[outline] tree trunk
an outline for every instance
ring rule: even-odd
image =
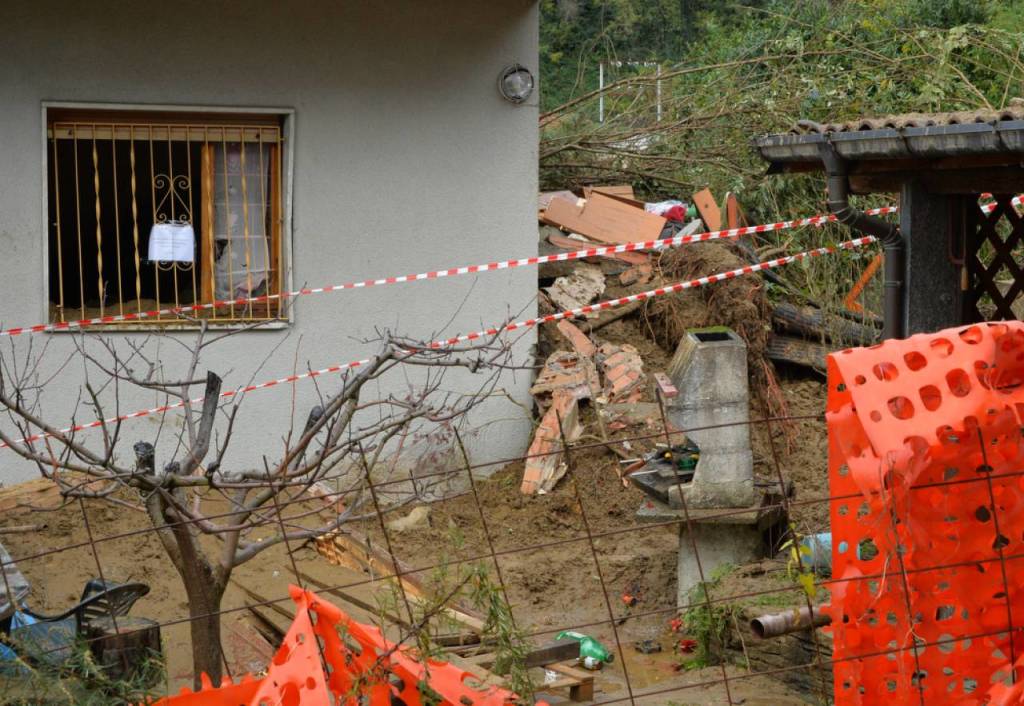
[[[164,548],[180,576],[186,593],[189,611],[193,658],[194,687],[197,691],[201,685],[201,674],[205,672],[214,685],[219,685],[223,674],[224,659],[221,642],[220,610],[221,600],[231,574],[231,568],[215,570],[200,547],[196,529],[182,522],[176,515],[170,513],[165,497],[153,491],[146,500],[146,508]],[[136,444],[136,451],[141,466],[152,468],[152,446],[144,443]],[[183,504],[187,502],[182,494],[177,500]]]
[[[223,586],[216,586],[212,580],[204,586],[199,586],[184,578],[188,600],[194,676],[194,689],[200,689],[200,675],[205,672],[215,686],[220,684],[223,674],[223,666],[225,658],[222,653],[220,604],[224,589]]]

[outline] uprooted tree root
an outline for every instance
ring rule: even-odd
[[[687,329],[711,326],[726,326],[735,331],[747,344],[748,366],[754,399],[762,402],[771,416],[786,416],[787,408],[771,363],[767,357],[771,308],[765,295],[764,281],[759,277],[747,276],[716,283],[712,286],[693,288],[647,301],[642,311],[644,329],[648,336],[671,355]],[[673,283],[741,267],[746,264],[729,243],[707,242],[667,251],[660,256],[658,265],[664,282]]]

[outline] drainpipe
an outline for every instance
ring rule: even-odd
[[[762,639],[772,638],[825,626],[831,624],[831,617],[823,614],[815,609],[805,606],[781,613],[764,615],[753,619],[750,624],[750,628],[755,635]]]
[[[884,255],[883,273],[884,277],[884,319],[882,335],[883,339],[904,337],[903,294],[905,259],[905,244],[898,227],[879,218],[867,215],[851,206],[849,202],[849,163],[837,153],[832,142],[827,140],[820,145],[820,153],[827,175],[829,211],[841,222],[857,232],[876,237],[882,243]]]

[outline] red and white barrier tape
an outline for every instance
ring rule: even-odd
[[[859,247],[875,242],[875,237],[868,236],[840,243],[834,246],[818,248],[699,278],[557,313],[507,324],[432,342],[427,347],[431,349],[440,349],[463,342],[552,322],[580,315],[618,307],[631,302],[644,300],[703,286],[786,265],[801,260]],[[356,368],[369,363],[370,358],[354,361],[251,385],[220,393],[220,398],[231,398],[249,392]],[[57,431],[60,434],[68,434],[142,417],[158,414],[184,407],[186,402],[181,401],[89,423],[73,425]],[[54,434],[41,433],[15,440],[11,443],[24,443],[37,441]],[[203,403],[203,396],[190,400],[191,404],[197,405]],[[10,447],[8,443],[1,443],[0,448]]]
[[[835,215],[819,215],[795,220],[756,225],[665,239],[633,242],[614,246],[603,246],[570,252],[498,261],[477,265],[463,266],[414,274],[379,278],[253,297],[242,297],[232,300],[215,300],[211,303],[198,304],[131,313],[80,319],[72,321],[14,327],[0,331],[0,337],[76,329],[97,325],[129,321],[140,321],[162,316],[174,316],[207,310],[295,298],[300,296],[443,278],[562,261],[609,255],[638,250],[653,250],[718,239],[730,239],[749,234],[771,232],[837,221]],[[898,212],[898,207],[890,206],[866,210],[867,215],[883,215]],[[991,213],[997,204],[992,203],[981,206],[984,212]],[[1013,206],[1021,206],[1021,196],[1013,199]]]
[[[211,303],[189,305],[148,311],[88,318],[73,321],[15,327],[0,331],[0,337],[76,329],[97,325],[129,321],[139,321],[162,316],[174,316],[219,308],[288,299],[308,295],[443,278],[519,267],[641,250],[650,250],[676,247],[686,244],[719,239],[730,239],[749,234],[777,231],[812,225],[817,225],[836,220],[834,215],[820,215],[800,219],[655,240],[635,242],[613,246],[602,246],[571,252],[498,261],[477,265],[463,266],[408,275],[387,277],[313,288],[305,288],[288,292],[231,300],[216,300]],[[868,211],[868,215],[881,215],[896,212],[898,207],[884,207]]]
[[[993,202],[981,206],[981,210],[985,213],[990,213],[994,211],[997,204]],[[1016,207],[1020,207],[1022,203],[1022,196],[1014,196],[1011,201],[1012,206]],[[993,194],[982,194],[981,198],[991,198]]]

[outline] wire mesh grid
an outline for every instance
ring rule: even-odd
[[[624,690],[599,694],[594,703],[666,703],[712,687],[720,688],[726,704],[742,703],[734,693],[737,684],[759,677],[780,677],[792,672],[817,670],[808,699],[831,704],[833,696],[826,671],[844,663],[871,664],[909,656],[914,665],[913,681],[920,704],[932,703],[918,655],[925,649],[1010,635],[1010,651],[1005,658],[1009,683],[1015,683],[1015,639],[1020,630],[1013,621],[1007,566],[1024,557],[1024,553],[1007,551],[1009,542],[994,541],[991,555],[923,566],[905,564],[902,550],[891,554],[896,565],[839,577],[814,576],[813,585],[795,583],[729,595],[714,595],[706,590],[690,601],[632,611],[616,607],[615,592],[606,575],[608,559],[600,541],[670,527],[691,530],[682,532],[679,552],[692,552],[705,586],[710,579],[703,567],[692,519],[684,501],[680,518],[643,523],[627,522],[597,530],[590,521],[595,508],[581,486],[578,454],[584,450],[661,439],[670,447],[686,434],[700,429],[673,429],[665,418],[664,405],[660,403],[660,429],[653,433],[637,434],[600,442],[569,442],[563,435],[561,446],[550,453],[562,455],[569,470],[562,482],[570,489],[581,531],[571,536],[517,546],[500,546],[480,498],[477,473],[482,469],[529,459],[529,455],[472,464],[464,453],[461,471],[467,485],[458,496],[471,498],[483,531],[483,541],[458,558],[405,565],[397,559],[401,541],[388,524],[380,495],[406,480],[376,481],[366,468],[367,487],[374,497],[370,520],[376,524],[393,563],[388,570],[362,580],[316,587],[321,594],[363,586],[381,587],[393,581],[411,625],[401,631],[399,641],[416,644],[417,632],[427,628],[413,621],[415,600],[408,595],[402,578],[475,562],[488,562],[517,629],[525,640],[565,630],[603,629],[610,631]],[[667,619],[693,609],[709,609],[742,599],[790,593],[810,610],[821,610],[813,596],[819,589],[831,590],[833,598],[850,584],[899,581],[907,626],[919,622],[914,602],[922,597],[909,589],[912,577],[935,572],[986,571],[984,567],[999,568],[1004,591],[998,599],[1005,608],[1002,620],[980,620],[963,634],[945,635],[939,640],[925,640],[908,631],[909,638],[882,649],[857,649],[850,645],[835,657],[822,646],[823,636],[812,630],[813,653],[807,662],[760,670],[729,667],[722,660],[713,678],[705,673],[684,683],[636,685],[629,672],[628,645],[617,629],[625,619],[655,616]],[[502,559],[513,555],[534,553],[543,562],[545,552],[569,543],[581,546],[580,561],[591,561],[599,589],[604,616],[572,624],[537,626],[517,615],[517,606],[509,601],[509,578],[502,573]],[[994,494],[1006,484],[1021,483],[1024,471],[1004,470],[973,477],[952,477],[910,485],[915,493],[957,493],[958,488],[983,484],[989,497],[995,535],[1002,538],[1007,530],[999,525],[999,507],[1006,504]],[[291,498],[278,497],[290,484],[283,482],[275,487],[272,507],[243,521],[252,529],[274,526],[285,536],[309,513],[310,496],[295,484]],[[154,527],[95,537],[90,527],[86,501],[77,500],[86,530],[86,539],[11,558],[9,564],[25,563],[76,549],[89,548],[99,577],[109,577],[97,546],[128,537],[159,531]],[[814,415],[772,417],[767,414],[746,424],[765,426],[772,445],[772,483],[783,489],[788,485],[785,464],[774,444],[781,425],[822,417]],[[865,495],[851,491],[822,497],[796,498],[782,492],[771,506],[789,513],[795,509],[823,503],[835,508]],[[225,615],[271,604],[288,604],[290,596],[282,595],[216,610],[215,615]],[[295,559],[299,547],[285,539],[286,553],[296,585],[309,587]],[[161,628],[186,624],[205,616],[185,615],[159,622]],[[725,508],[702,516],[702,521],[743,513],[747,509]],[[793,552],[799,576],[813,576],[802,552]],[[897,508],[889,508],[890,530],[899,533],[902,519]],[[161,530],[194,525],[195,519],[164,524]],[[790,523],[786,539],[798,544],[801,538]],[[229,519],[242,511],[230,510],[207,517]],[[345,501],[343,492],[328,498],[328,506]],[[987,447],[979,429],[979,446],[983,453]],[[604,482],[617,484],[620,479],[610,476]]]

